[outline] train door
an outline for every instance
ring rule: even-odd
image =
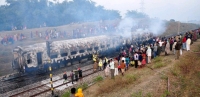
[[[38,65],[42,65],[42,52],[38,52],[37,55],[37,63]]]
[[[38,52],[37,55],[37,62],[39,70],[43,70],[44,69],[44,65],[42,63],[42,52]]]
[[[19,68],[19,67],[16,61],[18,61],[16,59],[18,58],[18,54],[19,53],[15,52],[13,54],[14,59],[12,63],[12,69],[15,70]]]

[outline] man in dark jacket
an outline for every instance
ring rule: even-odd
[[[79,67],[78,69],[78,72],[80,81],[82,81],[82,71]]]
[[[74,79],[74,74],[72,69],[70,76],[71,76],[71,81],[73,85]]]
[[[180,54],[180,50],[182,46],[182,43],[180,41],[180,39],[179,39],[175,46],[176,54],[176,59],[179,59]]]
[[[67,80],[67,76],[66,71],[63,75],[63,79],[64,79],[63,83],[65,83]],[[66,83],[66,85],[67,85],[67,84]]]
[[[78,70],[73,71],[75,72],[75,80],[77,83],[78,79]]]

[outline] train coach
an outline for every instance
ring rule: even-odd
[[[101,35],[103,36],[98,36],[83,38],[66,40],[49,42],[49,44],[45,43],[37,43],[35,44],[22,47],[18,46],[13,50],[13,54],[14,58],[12,63],[12,67],[13,69],[18,71],[19,72],[33,73],[42,72],[47,72],[48,70],[49,65],[51,65],[53,69],[55,69],[67,66],[67,65],[71,65],[76,61],[80,62],[80,61],[84,59],[88,59],[92,57],[92,54],[97,52],[105,56],[110,53],[115,52],[116,48],[120,48],[119,47],[122,43],[122,41],[120,41],[122,37],[120,36],[111,36]],[[51,49],[49,50],[50,55],[48,55],[48,50],[47,46],[49,45]]]

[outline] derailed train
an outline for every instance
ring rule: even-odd
[[[49,64],[50,65],[51,65],[53,69],[54,69],[66,66],[69,64],[73,64],[74,61],[80,61],[83,59],[91,58],[93,53],[105,54],[114,52],[121,44],[122,46],[121,36],[109,36],[103,35],[101,36],[97,36],[84,38],[65,40],[59,41],[55,41],[51,42],[51,47],[50,56],[48,56],[47,50],[46,43],[37,43],[32,45],[21,47],[20,46],[16,47],[13,51],[14,58],[12,64],[12,68],[20,72],[39,72],[48,71]]]

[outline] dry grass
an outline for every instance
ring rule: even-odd
[[[154,63],[154,65],[152,65],[153,70],[154,69],[159,68],[166,66],[166,64],[164,64],[161,62],[157,62],[158,63]]]
[[[104,81],[99,82],[95,85],[87,89],[83,92],[89,97],[167,97],[165,96],[174,97],[200,97],[200,59],[200,55],[195,53],[191,52],[184,51],[183,54],[184,55],[180,57],[180,60],[174,60],[175,56],[174,55],[164,56],[160,56],[157,58],[152,60],[152,64],[147,64],[148,67],[158,66],[155,64],[161,64],[162,62],[162,66],[158,65],[159,68],[154,69],[152,70],[146,67],[141,69],[130,68],[127,73],[126,71],[124,76],[117,76],[115,80],[109,79],[111,78],[104,79]],[[195,42],[191,47],[192,50],[198,50],[198,45],[200,45],[200,42]],[[170,89],[171,90],[167,91],[167,80],[169,77],[170,85]]]
[[[159,56],[157,57],[153,60],[153,64],[151,66],[152,69],[155,69],[163,67],[169,64],[170,62],[171,64],[171,60],[166,59],[168,60],[164,59],[166,57],[160,56]]]
[[[126,87],[128,85],[132,84],[138,79],[140,74],[132,74],[128,73],[130,74],[126,74],[123,76],[118,76],[114,78],[116,79],[106,79],[105,82],[99,84],[99,86],[100,86],[102,87],[98,88],[96,95],[99,95],[103,93],[107,93],[117,91],[122,88]]]
[[[170,75],[172,84],[171,87],[170,96],[175,97],[200,97],[200,64],[200,55],[191,52],[189,53],[188,53],[182,58],[180,60],[173,68],[171,71]],[[199,48],[198,47],[197,44],[194,48],[195,50]]]

